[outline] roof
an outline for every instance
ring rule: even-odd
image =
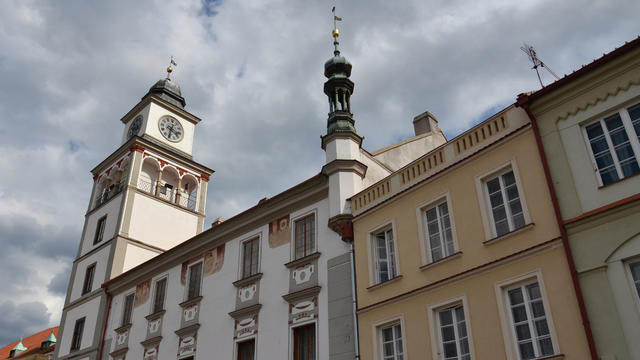
[[[540,97],[557,89],[609,62],[628,53],[633,50],[640,47],[640,35],[637,38],[629,42],[627,42],[622,46],[608,53],[586,65],[584,65],[579,69],[548,85],[539,90],[529,94],[520,94],[518,97],[518,105],[522,104]]]
[[[22,352],[21,352],[16,356],[12,359],[17,359],[21,358],[38,353],[47,353],[50,351],[43,351],[40,349],[42,342],[46,340],[52,332],[57,337],[59,327],[57,326],[55,327],[49,328],[41,331],[30,336],[16,341],[9,344],[5,346],[0,349],[0,359],[8,359],[10,351],[21,341],[23,345],[28,349]]]

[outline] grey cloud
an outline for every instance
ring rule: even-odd
[[[44,304],[36,301],[17,304],[11,301],[0,302],[0,347],[20,339],[20,338],[29,336],[48,327],[49,323],[50,314]]]
[[[70,263],[64,270],[58,273],[52,278],[47,287],[48,290],[51,294],[64,297],[66,293],[69,282],[71,270]]]

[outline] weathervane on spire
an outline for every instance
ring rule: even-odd
[[[342,21],[342,18],[339,17],[335,15],[335,6],[333,6],[332,9],[334,24],[334,28],[332,32],[332,35],[334,39],[334,45],[335,47],[334,54],[337,55],[340,53],[338,47],[339,44],[338,39],[339,35],[339,31],[337,27],[337,21]]]
[[[171,74],[173,70],[172,65],[175,66],[177,66],[177,64],[174,59],[173,56],[171,56],[170,61],[169,67],[168,65],[166,72],[167,70],[167,75],[166,79],[169,80],[170,80],[170,74]]]

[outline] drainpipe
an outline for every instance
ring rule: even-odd
[[[353,230],[353,225],[351,221],[344,221],[342,224],[342,240],[349,243],[349,252],[350,260],[351,280],[352,302],[352,308],[354,328],[355,356],[356,360],[360,359],[359,348],[359,336],[357,312],[357,303],[355,271],[354,243]]]
[[[108,299],[106,313],[102,335],[98,356],[98,360],[102,360],[104,347],[104,344],[107,328],[110,312],[112,300],[112,296],[107,290],[105,286],[103,284],[103,289],[106,294]]]
[[[568,264],[572,280],[574,291],[579,305],[579,309],[589,348],[592,360],[598,360],[598,357],[593,336],[584,301],[570,245],[562,217],[556,193],[553,184],[548,163],[544,151],[539,130],[536,119],[530,109],[529,105],[529,96],[522,94],[517,98],[516,106],[523,108],[527,114],[531,122],[537,146],[539,156],[541,160],[543,167],[547,185],[551,198],[557,223],[560,231],[563,247]]]

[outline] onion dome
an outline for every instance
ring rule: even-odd
[[[162,79],[156,82],[149,90],[148,94],[152,94],[157,96],[162,99],[182,109],[184,109],[186,102],[184,98],[182,97],[180,87],[167,78],[168,79]]]

